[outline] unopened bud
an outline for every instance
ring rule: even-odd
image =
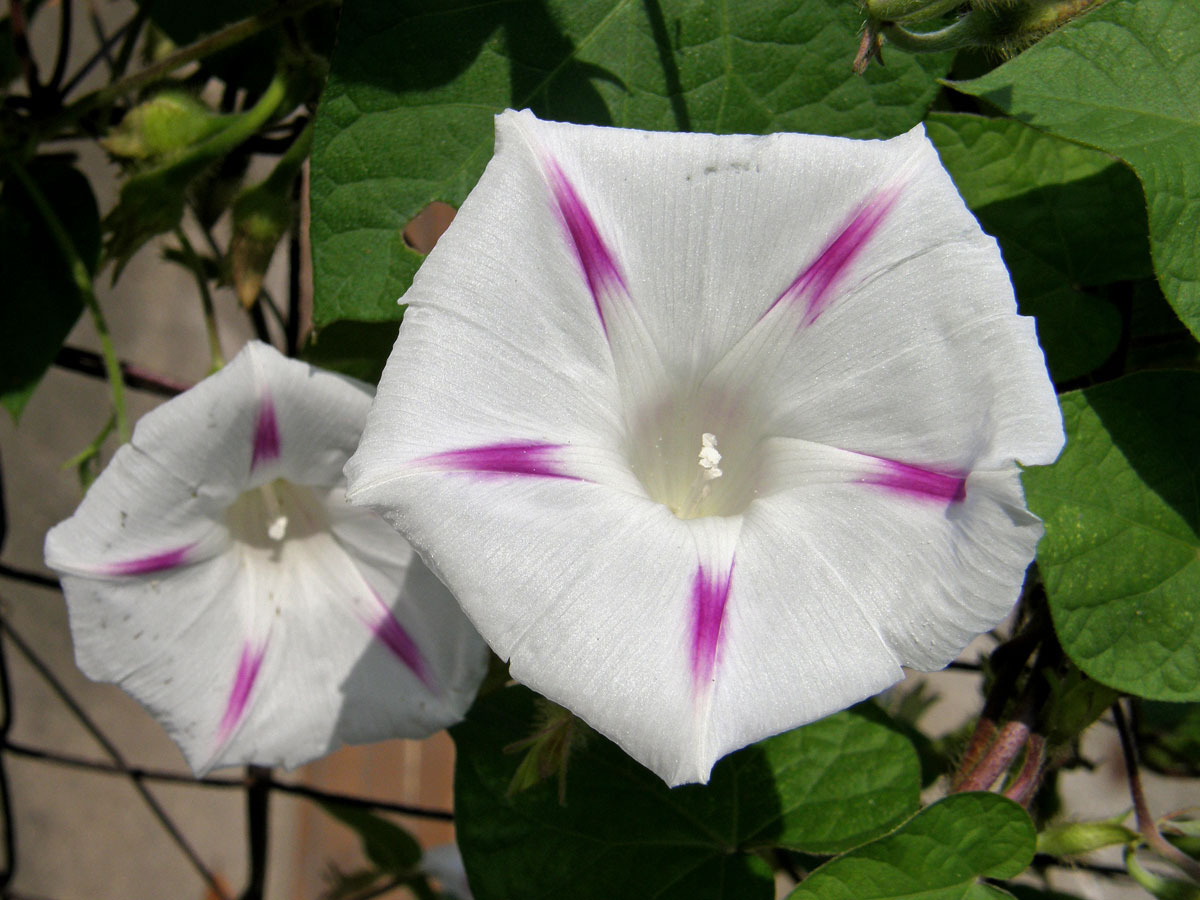
[[[212,111],[195,97],[180,91],[165,91],[134,107],[100,143],[109,153],[126,159],[143,160],[167,157],[189,147],[221,129],[225,118]]]

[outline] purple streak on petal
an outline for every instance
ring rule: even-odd
[[[601,323],[607,336],[607,327],[602,306],[602,296],[618,292],[627,293],[625,281],[609,249],[601,236],[589,211],[567,177],[553,160],[546,160],[545,169],[557,208],[566,226],[570,239],[579,261]]]
[[[259,645],[249,642],[244,645],[224,714],[217,728],[217,746],[223,746],[232,735],[244,717],[250,696],[260,671],[266,648],[266,641]]]
[[[271,395],[264,391],[261,398],[256,420],[251,465],[252,471],[261,464],[272,462],[280,459],[280,439],[275,409]]]
[[[416,642],[395,617],[392,610],[373,589],[371,593],[378,606],[378,615],[368,624],[377,640],[383,645],[428,688],[435,690],[435,681],[424,657]]]
[[[853,263],[883,222],[899,197],[900,188],[891,188],[881,191],[864,203],[810,264],[797,277],[792,283],[768,308],[767,313],[781,302],[805,304],[800,327],[811,325],[831,305],[836,288]]]
[[[694,577],[691,596],[692,617],[691,662],[694,687],[698,690],[712,679],[721,638],[722,625],[729,594],[734,562],[731,558],[728,570],[712,572],[702,564],[698,566]]]
[[[916,466],[885,458],[877,458],[883,465],[882,471],[870,473],[861,479],[863,483],[879,486],[914,498],[939,501],[948,504],[965,500],[967,473]]]
[[[417,463],[431,464],[438,468],[449,470],[488,474],[525,475],[576,480],[582,480],[566,471],[556,456],[566,445],[532,442],[518,442],[488,445],[472,448],[445,452],[421,458]]]
[[[180,547],[145,556],[106,565],[102,570],[102,574],[113,576],[134,576],[155,573],[175,568],[184,564],[190,551],[194,548],[196,544],[188,544]]]

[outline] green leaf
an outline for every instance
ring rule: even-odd
[[[384,366],[398,335],[399,322],[370,323],[366,322],[338,321],[311,335],[300,356],[308,362],[374,384],[379,382]]]
[[[970,892],[978,877],[1009,878],[1023,872],[1033,857],[1036,838],[1034,828],[1024,808],[1000,796],[987,793],[954,794],[930,806],[892,833],[818,867],[790,896],[788,900],[896,900],[919,897],[923,900],[980,900],[990,895]]]
[[[0,190],[0,270],[5,280],[3,301],[0,305],[0,402],[16,420],[82,311],[84,302],[54,239],[33,202],[16,178],[7,178]],[[100,240],[99,214],[89,182],[79,171],[60,159],[40,158],[28,165],[29,174],[60,219],[82,260],[93,273],[98,259]]]
[[[411,874],[422,858],[421,848],[409,832],[392,822],[358,807],[330,801],[317,801],[323,810],[353,830],[361,840],[365,857],[382,872],[398,875]]]
[[[821,854],[843,850],[885,832],[916,808],[920,771],[914,750],[900,735],[852,710],[756,744],[719,762],[708,785],[671,789],[601,736],[593,735],[570,754],[564,802],[561,806],[555,778],[509,796],[508,789],[522,755],[503,750],[531,733],[534,723],[534,693],[514,686],[478,701],[465,722],[451,730],[457,746],[456,797],[458,839],[477,900],[523,896],[570,898],[656,897],[661,898],[771,898],[771,875],[749,851],[777,846]]]
[[[1200,513],[1196,488],[1200,473],[1200,372],[1146,372],[1059,397],[1069,443],[1056,464],[1023,473],[1030,508],[1046,522],[1038,557],[1058,637],[1069,656],[1088,675],[1113,688],[1153,699],[1178,701],[1200,699]]]
[[[1194,334],[1200,335],[1200,145],[1200,4],[1169,0],[1112,0],[1060,29],[1018,57],[976,80],[954,84],[955,89],[983,98],[1021,120],[1058,135],[1105,150],[1129,162],[1142,182],[1148,206],[1150,240],[1157,274],[1169,301]]]
[[[1004,898],[1013,898],[1012,894],[994,885],[982,883],[977,883],[969,886],[965,894],[963,894],[962,900],[1004,900]]]
[[[1184,777],[1200,776],[1200,704],[1187,704],[1142,701],[1138,705],[1138,714],[1134,720],[1137,726],[1139,750],[1142,763],[1161,773]]]
[[[1145,206],[1137,180],[1131,171],[1108,155],[1042,133],[1017,121],[937,113],[927,120],[928,133],[969,207],[975,212],[983,228],[998,239],[1023,313],[1036,316],[1040,338],[1053,379],[1063,381],[1083,375],[1104,361],[1116,347],[1121,333],[1121,318],[1108,300],[1079,288],[1152,275],[1146,231]]]
[[[374,320],[398,318],[397,301],[423,258],[403,242],[403,227],[434,199],[460,206],[492,153],[494,114],[508,107],[529,107],[544,118],[647,129],[757,133],[788,130],[870,137],[892,136],[918,123],[937,91],[936,77],[946,72],[950,56],[899,57],[859,78],[850,69],[863,19],[856,5],[842,0],[778,0],[714,7],[685,0],[558,0],[482,5],[472,1],[346,0],[338,43],[316,124],[311,187],[315,290],[314,318],[318,328],[339,318]]]
[[[1067,664],[1065,670],[1047,671],[1045,676],[1050,683],[1051,693],[1042,710],[1043,732],[1051,746],[1066,744],[1077,737],[1103,714],[1120,697],[1119,693],[1089,677],[1075,666]]]

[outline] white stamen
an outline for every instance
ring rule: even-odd
[[[282,513],[278,497],[272,484],[266,484],[260,488],[265,508],[270,519],[266,534],[272,541],[279,542],[283,541],[286,536],[288,524],[288,517]]]
[[[704,432],[701,437],[701,447],[697,459],[700,470],[689,487],[688,493],[681,508],[674,510],[680,518],[692,518],[699,504],[708,498],[711,493],[711,486],[709,482],[721,477],[723,473],[719,467],[722,457],[716,447],[717,443],[716,435]]]
[[[280,515],[271,522],[267,531],[269,538],[274,541],[279,542],[285,538],[287,529],[288,521],[287,517]]]
[[[702,445],[698,457],[698,462],[703,471],[701,475],[704,480],[712,480],[722,476],[722,471],[718,466],[722,458],[716,447],[716,436],[711,433],[702,433]]]

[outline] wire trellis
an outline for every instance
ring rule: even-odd
[[[198,779],[180,773],[132,765],[4,612],[8,599],[0,594],[0,813],[3,831],[3,857],[0,861],[0,899],[5,900],[57,900],[18,892],[12,889],[20,858],[20,842],[12,807],[13,786],[9,780],[7,762],[13,756],[53,765],[122,777],[132,785],[159,824],[193,868],[215,900],[260,900],[264,895],[268,863],[269,808],[272,794],[283,793],[312,800],[436,821],[453,822],[453,813],[442,809],[383,801],[325,790],[276,778],[269,768],[250,766],[242,777],[209,777]],[[156,783],[188,785],[204,789],[240,790],[245,793],[248,875],[245,888],[234,896],[214,873],[148,786]],[[96,760],[12,740],[13,708],[8,647],[14,648],[74,718],[94,739],[109,759]],[[60,583],[52,577],[0,563],[0,578],[57,591]],[[0,545],[5,535],[6,518],[0,474]]]

